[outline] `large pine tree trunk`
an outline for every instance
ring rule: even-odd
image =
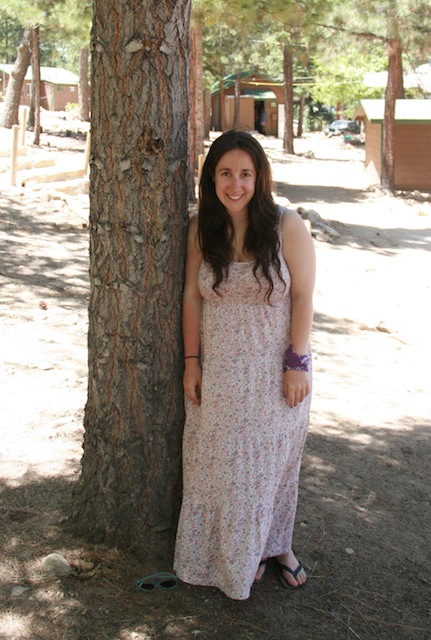
[[[18,49],[17,56],[13,70],[10,76],[6,92],[3,116],[2,126],[6,128],[10,128],[15,124],[19,124],[19,108],[21,93],[25,76],[31,60],[31,51],[32,31],[30,26],[24,30],[22,39]]]
[[[183,413],[181,323],[181,301],[187,213],[187,139],[190,0],[171,2],[122,0],[120,13],[113,0],[94,0],[92,43],[92,131],[90,205],[90,233],[89,376],[82,472],[74,494],[71,517],[77,531],[93,540],[135,549],[146,555],[148,564],[165,564],[172,549],[180,499],[180,460]]]
[[[293,120],[293,55],[286,44],[283,49],[283,80],[285,105],[284,109],[285,117],[284,129],[283,146],[285,152],[289,154],[294,154],[294,143]]]
[[[388,78],[385,96],[385,103],[383,141],[382,174],[382,186],[390,191],[394,191],[395,175],[395,110],[396,100],[404,98],[402,58],[402,48],[399,38],[393,38],[388,41],[387,47],[388,49]]]
[[[82,121],[90,121],[90,103],[88,75],[88,65],[89,51],[87,46],[80,49],[80,67],[78,91],[79,111],[79,116]]]

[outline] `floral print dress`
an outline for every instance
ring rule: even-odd
[[[251,262],[231,263],[228,277],[220,286],[218,295],[212,288],[214,278],[211,268],[203,261],[199,273],[199,287],[203,297],[202,320],[202,406],[195,405],[186,398],[186,421],[183,442],[183,500],[177,535],[174,567],[180,579],[189,584],[217,587],[232,599],[248,599],[261,558],[281,555],[291,548],[296,509],[300,464],[309,421],[310,395],[296,408],[290,409],[283,393],[283,354],[289,344],[291,300],[290,295],[290,277],[284,258],[280,255],[284,283],[273,273],[274,288],[268,305],[265,299],[267,281],[262,275],[256,280]]]

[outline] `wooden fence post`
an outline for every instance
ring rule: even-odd
[[[16,187],[17,173],[17,166],[18,146],[20,126],[18,125],[13,125],[12,130],[12,134],[11,157],[11,185]]]
[[[90,146],[91,148],[91,133],[89,130],[87,133],[85,150],[84,165],[84,176],[88,174],[89,168]]]
[[[21,112],[21,146],[25,146],[25,139],[26,131],[28,116],[28,107],[24,106],[23,105]]]

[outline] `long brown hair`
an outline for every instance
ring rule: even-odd
[[[269,286],[266,298],[268,302],[274,286],[269,267],[273,266],[278,276],[282,280],[279,252],[280,246],[279,234],[280,212],[273,200],[271,191],[272,181],[270,164],[261,145],[251,134],[240,130],[228,130],[213,142],[203,166],[199,188],[200,192],[198,224],[198,238],[204,260],[211,266],[215,276],[213,288],[217,293],[220,283],[228,277],[229,267],[233,260],[232,240],[234,235],[234,228],[230,217],[225,207],[217,197],[215,187],[215,169],[222,156],[229,151],[239,149],[246,152],[253,161],[256,173],[255,192],[248,206],[248,225],[244,241],[244,251],[254,259],[253,271],[255,278],[259,281],[257,274],[259,267]]]

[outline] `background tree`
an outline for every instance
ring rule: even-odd
[[[89,67],[89,47],[81,47],[80,52],[79,79],[78,95],[79,107],[79,116],[82,121],[90,121],[90,89],[88,77]]]
[[[26,27],[23,32],[22,38],[17,50],[17,55],[13,69],[10,75],[6,93],[3,114],[1,125],[6,128],[10,128],[19,122],[19,108],[21,92],[24,80],[31,58],[32,31],[31,27]]]
[[[16,60],[17,47],[21,40],[23,32],[23,26],[18,20],[10,16],[3,6],[0,12],[0,61],[8,64]]]
[[[92,0],[65,0],[61,8],[56,15],[58,24],[57,28],[62,34],[67,53],[65,59],[69,58],[69,63],[66,62],[66,67],[79,74],[78,96],[79,106],[79,116],[82,121],[90,121],[90,98],[89,75],[89,45],[92,15]],[[79,58],[75,55],[79,51]],[[70,55],[72,50],[73,55]]]
[[[38,26],[38,35],[37,40],[39,40],[39,28],[43,28],[43,25],[49,24],[50,20],[55,13],[55,9],[62,5],[65,0],[40,0],[36,4],[30,0],[7,0],[2,7],[4,13],[15,21],[19,21],[25,26],[22,40],[18,48],[18,53],[10,80],[7,88],[2,126],[9,128],[18,123],[18,118],[20,97],[24,80],[31,58],[33,34],[26,30]]]
[[[374,0],[364,3],[359,0],[351,0],[347,3],[334,0],[331,6],[332,12],[324,26],[333,34],[341,34],[338,40],[344,45],[346,35],[363,42],[385,47],[387,60],[388,80],[385,95],[385,107],[383,133],[382,185],[390,190],[394,189],[394,149],[395,103],[397,99],[404,97],[403,78],[403,51],[424,50],[429,44],[431,17],[428,0]]]
[[[92,138],[90,194],[90,232],[89,377],[82,472],[74,494],[71,521],[78,532],[92,539],[145,552],[149,563],[166,562],[171,549],[180,503],[180,464],[183,412],[181,326],[181,300],[187,212],[187,139],[190,0],[161,3],[157,0],[124,0],[117,12],[115,0],[95,0],[92,36]]]
[[[191,183],[194,191],[194,187],[199,155],[204,154],[204,140],[205,136],[204,95],[203,62],[203,29],[205,21],[206,12],[209,8],[200,0],[195,0],[192,4],[190,76],[189,133],[189,148],[191,179]]]
[[[387,67],[387,62],[385,58],[385,51],[383,43],[361,43],[355,38],[346,38],[345,43],[342,49],[332,46],[333,38],[321,39],[321,45],[322,54],[315,56],[313,68],[314,83],[312,92],[314,99],[336,110],[338,115],[337,105],[342,105],[338,117],[351,118],[361,98],[383,98],[385,89],[377,88],[370,88],[365,85],[364,79],[366,72],[376,72],[385,71]]]
[[[41,130],[40,113],[41,102],[40,83],[41,78],[40,71],[40,65],[39,26],[35,24],[32,28],[32,58],[31,62],[32,66],[32,95],[33,117],[33,125],[34,129],[33,144],[38,146],[40,143],[40,134]]]
[[[327,3],[320,0],[315,0],[305,3],[294,0],[261,0],[261,6],[262,16],[266,15],[269,22],[283,52],[284,116],[283,147],[286,153],[294,154],[294,70],[295,58],[305,68],[308,64],[311,50],[310,37],[316,33],[316,25],[321,16],[327,9]]]

